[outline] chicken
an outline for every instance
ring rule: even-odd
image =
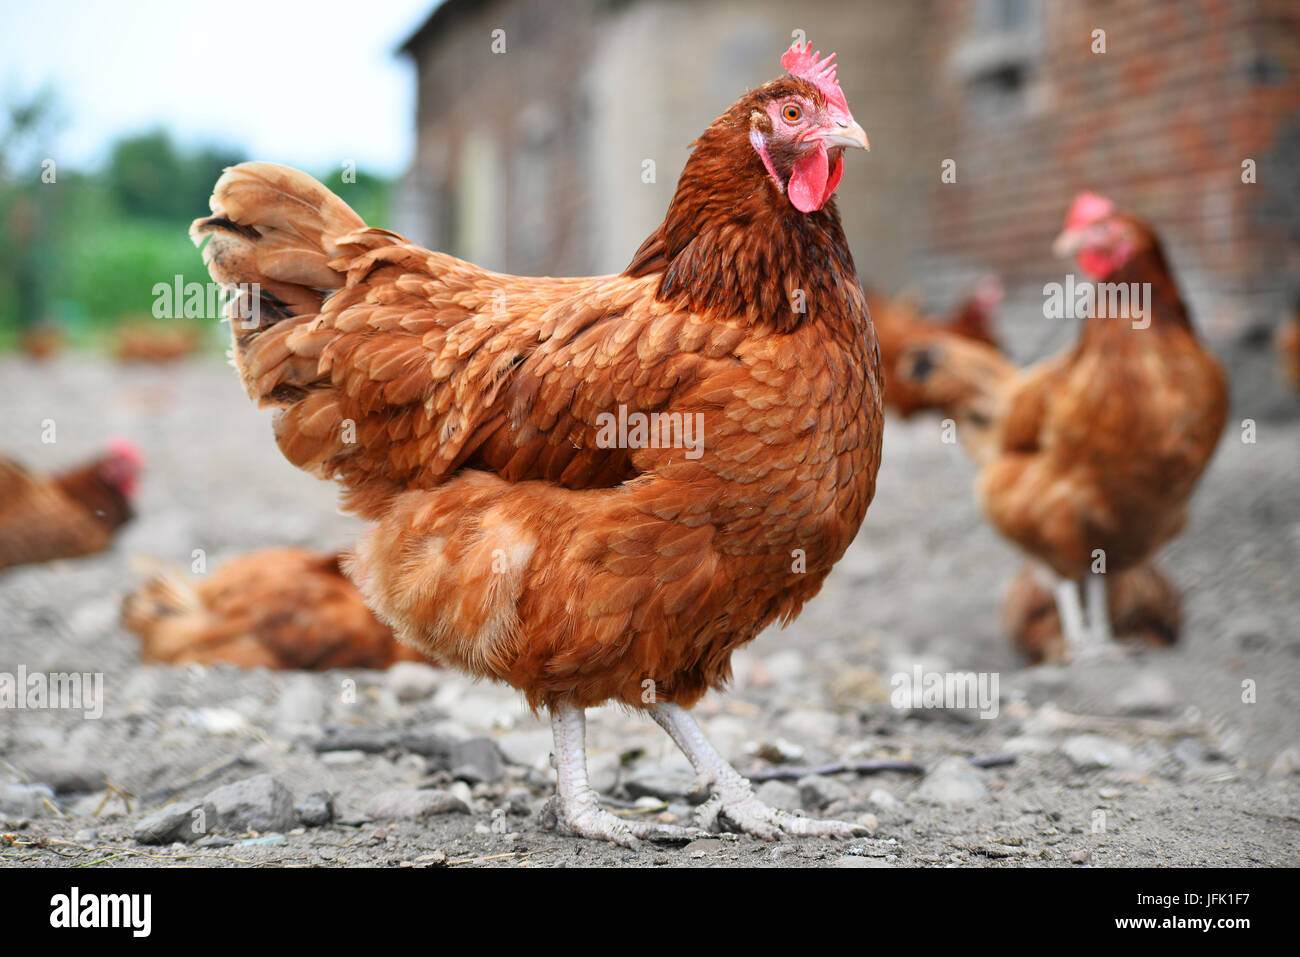
[[[249,668],[324,670],[332,668],[386,668],[397,660],[423,661],[417,650],[397,642],[390,628],[376,620],[353,583],[341,571],[338,554],[322,554],[299,548],[275,548],[254,552],[225,563],[195,585],[165,572],[154,576],[122,601],[123,624],[140,637],[143,660],[180,664],[228,664]]]
[[[87,555],[107,549],[116,531],[133,517],[132,501],[143,465],[143,455],[126,439],[111,439],[104,454],[91,462],[55,476],[37,476],[13,460],[0,458],[0,569],[19,565]]]
[[[305,174],[260,162],[228,169],[215,187],[211,215],[191,227],[214,279],[242,290],[230,309],[235,361],[251,398],[276,409],[275,438],[291,463],[344,485],[343,506],[373,523],[350,559],[349,569],[379,617],[436,661],[513,686],[552,717],[558,785],[547,821],[565,832],[632,845],[640,838],[682,839],[691,830],[622,819],[600,808],[584,767],[585,709],[609,700],[649,712],[686,754],[712,797],[701,818],[772,839],[782,834],[850,835],[857,826],[797,817],[759,803],[749,785],[710,745],[688,712],[707,690],[726,686],[732,653],[770,623],[795,618],[854,538],[874,492],[882,438],[877,343],[832,196],[844,172],[844,149],[868,145],[845,100],[832,62],[795,45],[782,58],[789,75],[746,93],[698,138],[665,217],[620,275],[589,278],[524,278],[493,273],[366,225],[340,200]]]
[[[1275,336],[1279,376],[1295,391],[1300,393],[1300,301],[1297,301],[1289,318],[1278,327]]]
[[[1158,647],[1176,644],[1181,627],[1181,600],[1175,587],[1151,561],[1115,574],[1108,583],[1107,596],[1111,628],[1116,637],[1131,639]],[[1043,569],[1031,562],[1025,564],[1009,585],[1003,603],[1003,623],[1014,645],[1034,664],[1063,660],[1066,655],[1060,617],[1054,594],[1052,576],[1042,574]]]
[[[43,361],[52,358],[61,352],[65,344],[64,337],[59,326],[51,320],[41,320],[24,327],[20,336],[19,348],[24,355],[36,361]]]
[[[138,318],[125,321],[115,331],[112,342],[112,350],[116,359],[122,362],[139,362],[162,363],[174,361],[197,352],[202,348],[203,338],[201,330],[193,325],[174,321],[167,323]]]
[[[1227,385],[1219,364],[1199,342],[1156,235],[1144,222],[1098,195],[1086,193],[1076,198],[1055,248],[1060,255],[1075,255],[1081,269],[1096,281],[1094,304],[1074,347],[1021,373],[986,346],[953,337],[907,349],[900,365],[903,376],[956,419],[959,435],[981,468],[976,491],[986,515],[1002,533],[1061,577],[1055,590],[1065,637],[1072,656],[1110,650],[1111,627],[1105,592],[1107,579],[1144,564],[1184,526],[1188,499],[1214,451],[1226,421]],[[1087,616],[1080,602],[1079,585],[1086,591]]]
[[[869,297],[872,319],[879,338],[886,407],[892,408],[905,418],[934,407],[925,397],[923,391],[898,374],[898,362],[906,349],[932,340],[942,333],[949,333],[997,348],[998,344],[992,329],[992,313],[1003,298],[1003,288],[999,278],[991,275],[982,278],[948,321],[941,322],[924,317],[913,303],[904,300],[886,301],[874,296]]]

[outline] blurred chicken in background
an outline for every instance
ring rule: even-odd
[[[203,337],[201,331],[193,325],[177,322],[168,323],[152,321],[142,318],[126,320],[115,332],[111,346],[113,354],[119,361],[128,362],[136,361],[161,363],[172,361],[192,354],[202,349]]]
[[[1170,646],[1178,640],[1181,624],[1181,599],[1175,587],[1152,561],[1112,575],[1108,582],[1107,602],[1111,628],[1117,639],[1136,640],[1152,646]],[[1057,580],[1041,566],[1030,562],[1025,564],[1009,584],[1002,607],[1003,623],[1015,647],[1033,664],[1066,660],[1067,650],[1054,591]]]
[[[936,320],[925,316],[913,301],[904,296],[889,301],[869,292],[868,301],[880,344],[885,404],[906,418],[920,411],[936,408],[927,398],[924,391],[900,376],[898,370],[899,359],[908,347],[923,344],[942,334],[955,335],[999,349],[994,330],[994,313],[1004,297],[1003,285],[996,275],[987,275],[980,279],[969,294],[947,320]]]
[[[990,348],[951,335],[904,351],[902,376],[956,419],[962,440],[981,468],[976,491],[988,518],[1006,536],[1057,574],[1056,598],[1067,651],[1073,656],[1109,650],[1112,627],[1106,584],[1125,571],[1142,565],[1185,525],[1186,503],[1216,447],[1227,417],[1227,383],[1220,366],[1198,340],[1156,235],[1145,223],[1096,194],[1078,195],[1053,250],[1076,258],[1081,270],[1098,283],[1093,312],[1083,323],[1076,346],[1021,372]],[[1107,289],[1127,288],[1131,296],[1113,309]],[[1080,599],[1080,587],[1086,592],[1086,614]]]
[[[111,439],[104,454],[80,467],[52,476],[35,475],[16,461],[0,457],[0,568],[85,555],[107,549],[117,529],[133,518],[132,500],[143,465],[143,455],[128,439]]]
[[[19,340],[19,349],[27,357],[37,361],[43,361],[51,358],[61,352],[65,344],[64,336],[56,323],[49,320],[41,320],[23,328]]]
[[[323,670],[334,668],[386,668],[397,660],[425,661],[415,649],[399,643],[389,628],[377,620],[354,585],[340,570],[338,553],[324,554],[298,548],[271,548],[231,559],[197,584],[167,572],[159,572],[123,600],[123,625],[140,637],[143,660],[179,664],[227,664],[248,668]]]

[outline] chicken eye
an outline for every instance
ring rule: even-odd
[[[784,119],[789,123],[795,123],[801,118],[802,112],[799,106],[795,104],[787,104],[783,109],[782,114]]]

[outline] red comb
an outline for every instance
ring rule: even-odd
[[[835,56],[833,52],[822,60],[820,50],[813,54],[811,41],[801,47],[796,41],[783,56],[781,61],[782,65],[791,75],[808,81],[817,87],[829,104],[848,114],[849,110],[847,102],[836,78],[837,66],[833,63]]]
[[[142,467],[144,463],[144,456],[138,447],[129,439],[122,437],[112,437],[105,443],[107,453],[112,457],[121,461],[125,461],[138,468]]]
[[[1065,222],[1065,229],[1070,230],[1082,229],[1114,213],[1115,206],[1112,201],[1096,193],[1086,191],[1078,194],[1072,204]]]

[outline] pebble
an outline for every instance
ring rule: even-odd
[[[328,790],[319,790],[309,793],[304,801],[295,807],[295,812],[299,821],[304,825],[316,827],[326,825],[334,819],[334,810],[333,795]]]
[[[272,718],[272,726],[281,733],[291,735],[314,734],[325,718],[327,707],[327,697],[313,677],[306,675],[299,675],[293,677],[281,693],[276,703]]]
[[[1105,769],[1132,770],[1139,766],[1136,757],[1131,749],[1121,742],[1100,735],[1085,734],[1069,737],[1061,746],[1061,751],[1078,771],[1087,771]]]
[[[868,812],[860,815],[856,822],[867,829],[869,834],[874,835],[879,828],[879,821],[877,816],[873,813]]]
[[[930,771],[915,792],[915,796],[925,802],[949,806],[971,806],[987,798],[988,793],[978,771],[964,758],[954,756],[943,759]]]
[[[688,767],[667,765],[643,765],[635,770],[623,781],[623,787],[632,799],[648,796],[667,801],[687,795],[693,787],[695,780],[694,772]]]
[[[1089,850],[1083,849],[1070,852],[1067,859],[1072,863],[1077,864],[1085,864],[1091,861],[1092,856]]]
[[[1008,739],[1002,749],[1013,754],[1021,755],[1036,754],[1047,754],[1053,752],[1057,747],[1049,738],[1030,735],[1020,735]]]
[[[775,780],[770,780],[761,784],[756,790],[756,796],[761,802],[778,809],[792,812],[802,809],[800,790],[787,782]]]
[[[884,810],[896,810],[904,806],[892,793],[885,789],[881,788],[874,788],[868,796],[868,802]]]
[[[1270,766],[1267,773],[1270,778],[1286,778],[1300,772],[1300,747],[1292,746],[1280,752]]]
[[[152,845],[163,845],[179,842],[191,843],[206,837],[220,822],[218,809],[212,801],[206,798],[202,801],[176,803],[163,808],[138,822],[133,833],[134,839],[141,844]]]
[[[238,832],[248,830],[262,832],[285,831],[297,823],[292,792],[271,774],[262,774],[215,789],[203,799],[212,803],[217,810],[219,824],[224,828]]]
[[[550,755],[553,745],[553,736],[549,730],[538,729],[536,730],[517,730],[506,732],[495,739],[498,747],[509,764],[527,767],[548,768]]]
[[[53,803],[54,791],[46,785],[9,784],[0,786],[0,814],[13,818],[31,818],[40,817],[48,812],[47,801]]]
[[[432,696],[437,689],[440,679],[439,672],[429,665],[421,662],[400,661],[393,664],[388,670],[386,677],[386,684],[400,702],[420,701]]]
[[[810,775],[798,780],[796,784],[799,790],[802,807],[819,811],[835,801],[848,801],[852,799],[852,792],[846,784],[832,777]]]
[[[754,753],[758,757],[773,764],[797,764],[803,760],[805,752],[802,747],[783,738],[777,738],[770,741],[764,741],[757,744]]]
[[[364,750],[333,750],[321,752],[319,758],[322,764],[333,766],[345,766],[363,763],[366,759],[367,754]]]
[[[423,820],[434,815],[446,813],[470,813],[470,809],[466,802],[448,791],[436,790],[396,789],[379,793],[371,798],[366,807],[366,814],[373,820]]]
[[[785,713],[778,722],[779,728],[797,740],[808,742],[823,742],[833,740],[838,729],[839,719],[837,715],[830,712],[805,709],[798,709]]]
[[[1115,702],[1119,710],[1124,714],[1137,716],[1169,713],[1176,709],[1178,702],[1177,692],[1169,679],[1159,672],[1152,670],[1145,670],[1136,675],[1115,694]]]
[[[486,782],[491,783],[499,781],[504,777],[505,769],[503,757],[495,742],[488,737],[476,737],[463,741],[452,743],[450,756],[448,762],[453,777],[474,784]]]

